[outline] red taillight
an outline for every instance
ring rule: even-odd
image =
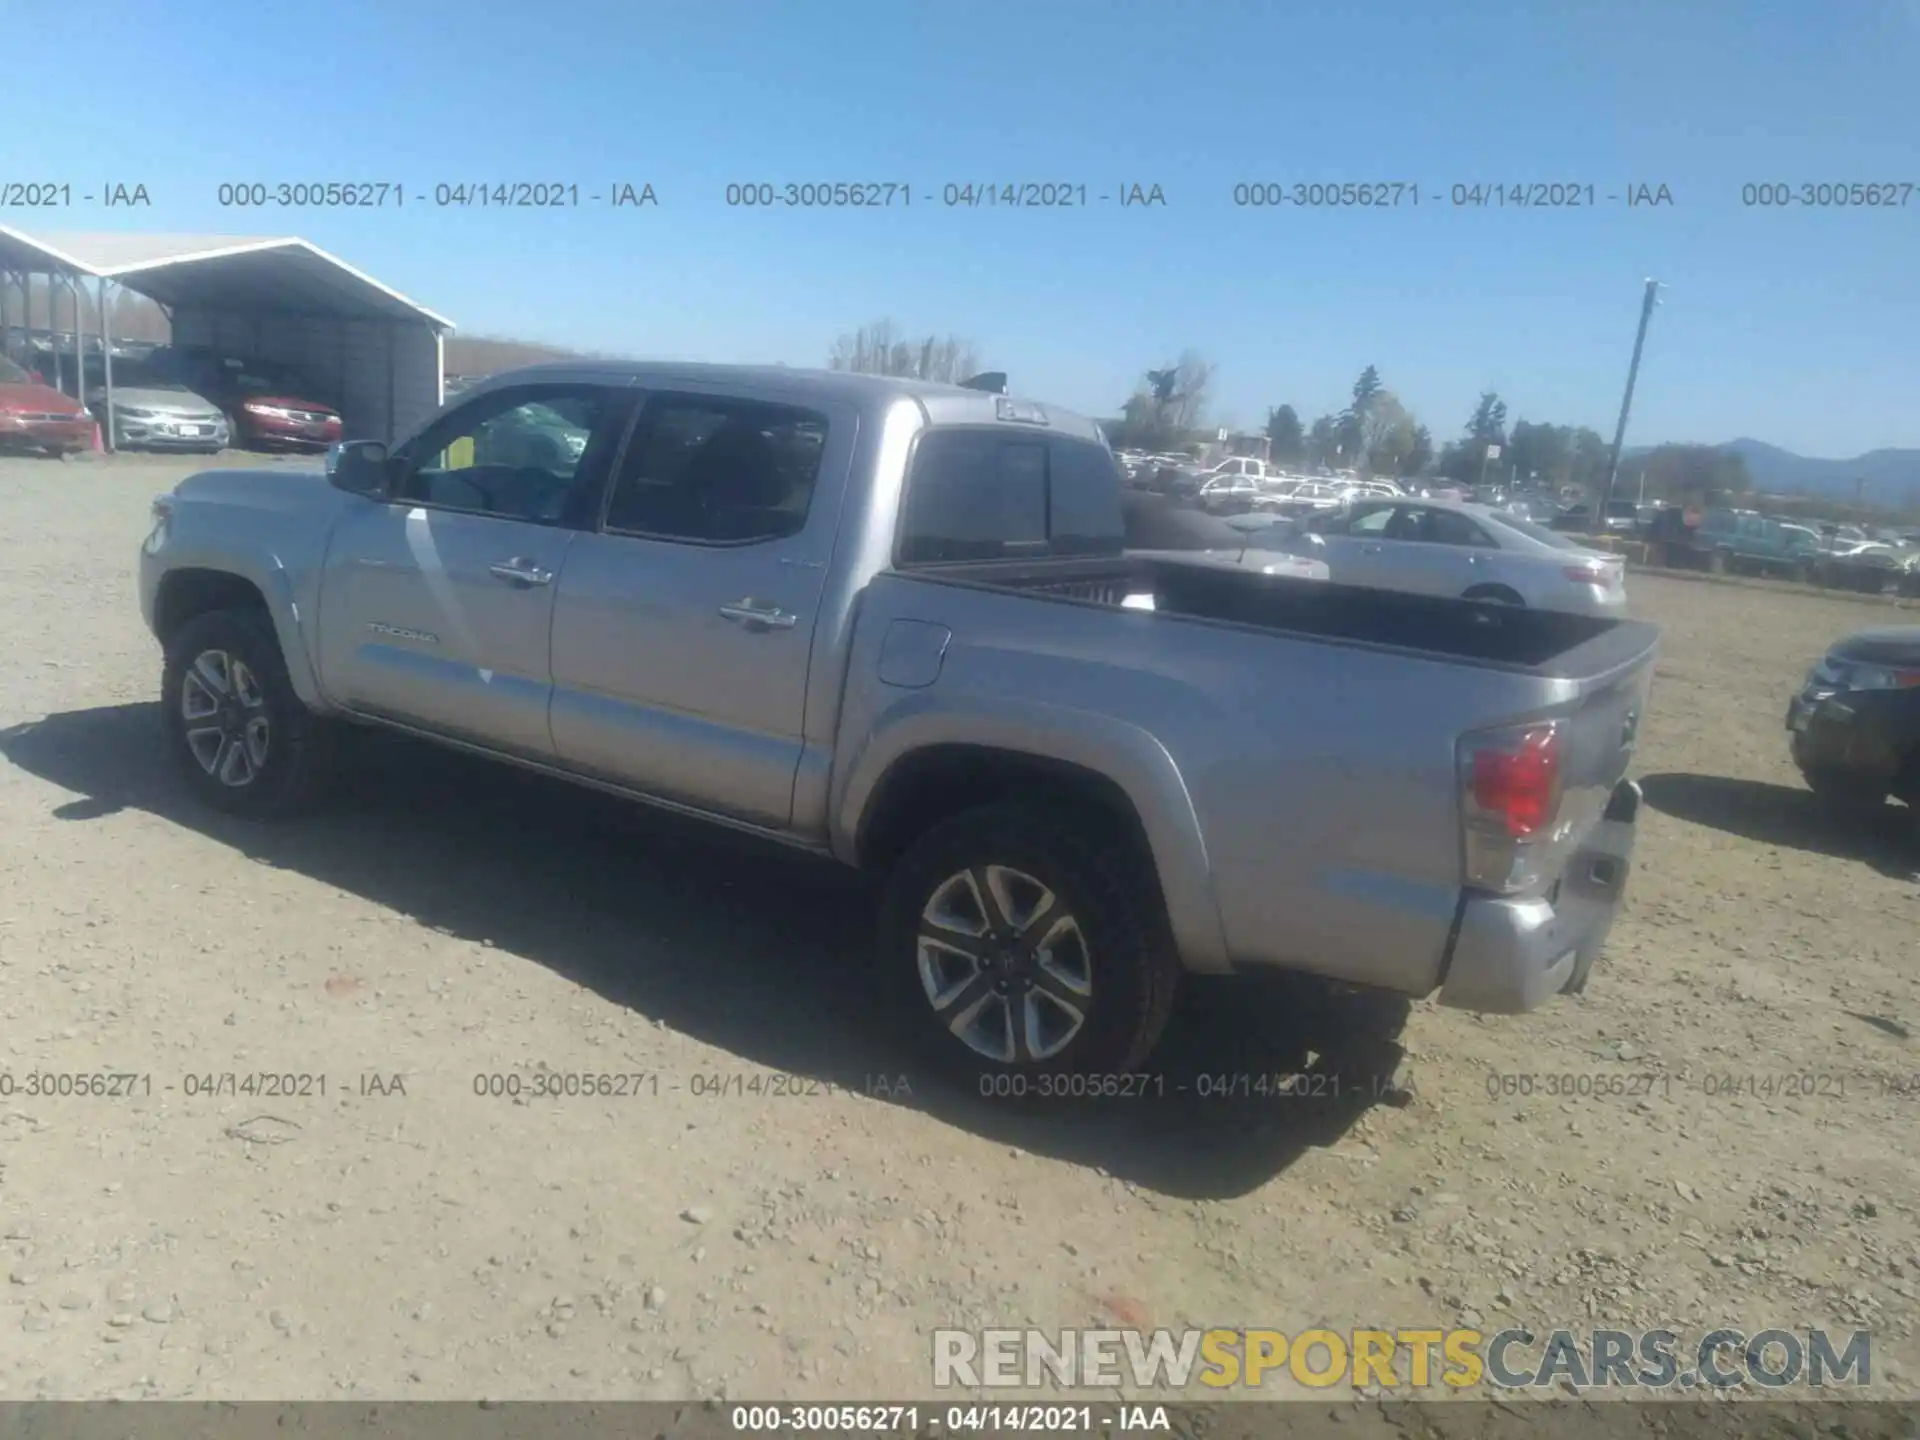
[[[1604,588],[1611,588],[1616,581],[1619,571],[1614,567],[1606,565],[1576,565],[1563,568],[1563,573],[1568,579],[1578,583],[1595,585]]]
[[[1493,743],[1472,753],[1470,780],[1472,802],[1482,818],[1501,824],[1510,838],[1527,839],[1553,824],[1560,798],[1561,746],[1557,731],[1545,726],[1523,731],[1508,744]]]

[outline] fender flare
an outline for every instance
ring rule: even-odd
[[[858,864],[862,825],[889,776],[916,754],[937,746],[973,746],[1028,758],[1056,761],[1098,774],[1117,786],[1139,816],[1157,871],[1175,941],[1186,969],[1212,973],[1231,972],[1220,908],[1214,892],[1204,837],[1192,797],[1173,757],[1153,734],[1129,722],[1064,706],[988,696],[966,697],[942,690],[905,696],[881,715],[835,779],[829,810],[829,842],[836,857]]]
[[[254,557],[212,551],[203,557],[189,552],[174,555],[156,587],[156,595],[164,594],[169,583],[184,572],[201,571],[227,575],[251,585],[260,595],[281,648],[288,678],[298,698],[309,708],[321,712],[332,709],[320,688],[291,575],[277,555],[266,556],[265,563],[256,563]]]

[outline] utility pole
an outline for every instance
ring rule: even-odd
[[[1599,515],[1605,516],[1605,507],[1612,499],[1646,334],[1652,311],[1656,305],[1660,283],[1650,277],[1646,282],[1644,299],[1615,435],[1610,455]]]

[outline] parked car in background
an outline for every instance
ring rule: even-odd
[[[50,456],[62,457],[90,448],[95,427],[92,415],[75,399],[41,382],[31,372],[7,357],[0,355],[0,446],[38,450]]]
[[[192,795],[209,806],[265,820],[326,794],[338,724],[382,725],[858,866],[881,882],[876,965],[826,982],[896,1015],[929,1057],[964,1078],[1133,1073],[1150,1055],[1185,974],[1292,971],[1482,1012],[1525,1011],[1585,987],[1627,884],[1640,792],[1626,776],[1655,663],[1657,630],[1630,620],[1464,605],[1258,573],[1243,565],[1129,555],[1115,463],[1090,420],[1050,406],[946,385],[838,372],[576,361],[494,376],[396,446],[358,440],[331,452],[328,472],[206,470],[157,498],[138,560],[141,614],[161,649],[158,743]],[[487,427],[524,405],[591,415],[594,439],[578,462],[538,471],[478,463]]]
[[[1279,471],[1256,457],[1230,456],[1211,467],[1205,472],[1209,481],[1227,479],[1243,479],[1262,482],[1279,478]]]
[[[318,451],[342,440],[342,420],[336,405],[316,398],[314,385],[287,367],[270,362],[223,355],[210,349],[166,347],[155,351],[146,364],[151,374],[188,387],[222,409],[228,420],[231,438],[235,444],[260,448]]]
[[[1171,461],[1163,459],[1153,469],[1151,476],[1146,483],[1146,488],[1160,493],[1188,498],[1196,497],[1205,482],[1205,473],[1191,461]]]
[[[1629,536],[1638,532],[1641,526],[1641,508],[1637,502],[1630,500],[1614,500],[1606,502],[1603,508],[1602,528],[1597,533],[1613,536]]]
[[[1256,500],[1264,493],[1263,481],[1248,475],[1234,474],[1204,480],[1194,497],[1200,509],[1212,515],[1228,515],[1245,513],[1253,508]]]
[[[1868,542],[1871,538],[1862,527],[1834,522],[1821,522],[1818,526],[1820,548],[1832,552],[1844,551]]]
[[[1594,523],[1594,509],[1589,503],[1577,502],[1565,506],[1557,511],[1549,522],[1549,528],[1564,533],[1592,533]]]
[[[1811,789],[1820,796],[1850,806],[1879,807],[1890,795],[1920,809],[1920,625],[1863,630],[1838,641],[1810,670],[1800,691],[1791,700],[1785,717],[1792,757]]]
[[[1585,614],[1616,615],[1623,612],[1626,600],[1623,559],[1613,554],[1584,547],[1551,530],[1486,507],[1434,500],[1360,500],[1335,515],[1309,519],[1306,524],[1317,540],[1309,553],[1328,564],[1334,583]]]
[[[1330,567],[1310,553],[1296,554],[1285,548],[1273,548],[1276,542],[1298,542],[1299,533],[1290,522],[1267,516],[1240,515],[1227,519],[1207,514],[1167,497],[1136,491],[1123,496],[1124,535],[1127,551],[1148,557],[1230,565],[1302,579],[1328,580]]]
[[[1783,540],[1789,544],[1797,544],[1802,548],[1823,549],[1822,535],[1811,527],[1791,522],[1781,522],[1780,527]]]
[[[113,443],[116,449],[164,450],[217,453],[231,442],[229,419],[216,404],[163,372],[155,373],[144,363],[115,369],[112,407]],[[104,385],[91,386],[86,397],[91,412],[105,424],[106,392]]]
[[[1870,541],[1825,553],[1818,562],[1819,579],[1829,586],[1866,593],[1913,593],[1916,581],[1920,581],[1920,549]]]
[[[1804,527],[1792,526],[1750,510],[1721,507],[1708,509],[1692,533],[1692,544],[1713,573],[1777,574],[1805,581],[1815,578],[1821,551],[1806,541]]]
[[[1264,487],[1255,498],[1253,507],[1255,511],[1287,515],[1304,515],[1338,510],[1348,502],[1348,491],[1343,485],[1323,480],[1288,479],[1274,482]]]

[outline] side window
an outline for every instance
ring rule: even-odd
[[[1112,553],[1124,547],[1120,476],[1106,451],[1084,441],[1012,437],[993,430],[938,430],[922,437],[916,449],[901,519],[897,556],[901,564],[1008,558],[1022,555]]]
[[[539,523],[577,522],[575,494],[583,480],[588,449],[612,403],[606,391],[596,386],[553,386],[534,391],[502,391],[445,415],[406,449],[407,466],[395,500]]]
[[[1099,447],[1082,441],[1053,441],[1049,451],[1049,538],[1053,554],[1109,553],[1124,547],[1124,523],[1121,506],[1122,480],[1110,453]]]
[[[1418,507],[1399,506],[1393,508],[1392,515],[1385,528],[1385,538],[1398,541],[1419,541],[1425,538],[1425,518],[1428,512]]]
[[[648,400],[609,497],[605,530],[698,544],[747,544],[791,537],[804,528],[824,452],[829,421],[816,411],[733,397],[660,394]]]
[[[1467,516],[1451,511],[1429,509],[1422,535],[1429,542],[1446,545],[1486,548],[1494,548],[1494,542],[1484,530]]]
[[[897,552],[901,564],[1002,558],[1010,554],[1043,554],[1047,547],[1046,449],[1043,441],[1010,441],[995,432],[954,430],[923,435],[916,451],[903,514]]]
[[[1348,534],[1379,538],[1385,536],[1396,512],[1394,507],[1389,504],[1369,507],[1356,507],[1345,529]]]

